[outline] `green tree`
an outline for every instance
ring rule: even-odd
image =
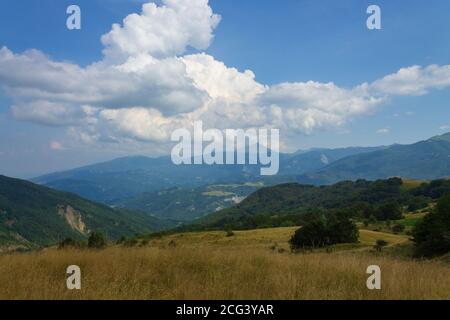
[[[300,229],[296,230],[289,242],[293,250],[298,249],[304,249],[321,247],[326,246],[329,242],[327,228],[324,219],[317,218],[319,219],[312,220],[304,224]]]
[[[91,233],[88,239],[88,246],[89,248],[93,248],[100,249],[106,247],[107,243],[105,235],[103,233],[94,231],[94,232]]]
[[[318,248],[340,243],[350,243],[358,241],[359,233],[355,223],[348,218],[345,214],[343,215],[338,214],[331,216],[327,219],[323,217],[318,217],[305,223],[302,227],[295,232],[289,242],[293,250],[300,249]]]
[[[398,220],[402,219],[402,210],[400,205],[396,202],[391,202],[381,205],[377,210],[377,211],[376,215],[378,220]]]
[[[423,218],[422,222],[417,224],[413,232],[413,239],[415,243],[415,252],[416,256],[431,257],[444,254],[450,251],[450,193],[439,201],[435,209],[429,214]]]
[[[342,243],[354,243],[358,241],[359,236],[359,232],[357,227],[355,224],[348,216],[344,215],[336,214],[338,215],[331,216],[327,226],[329,236],[331,244]]]

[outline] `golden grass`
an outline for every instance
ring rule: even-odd
[[[378,255],[369,251],[341,251],[333,253],[320,252],[303,254],[278,253],[270,249],[269,245],[277,242],[279,247],[285,247],[287,240],[295,227],[237,232],[234,237],[225,237],[225,232],[211,232],[174,235],[152,241],[148,246],[135,248],[111,247],[101,251],[89,250],[61,250],[51,249],[40,252],[0,256],[0,299],[295,299],[450,299],[450,266],[436,261],[406,261]],[[66,289],[66,267],[73,264],[80,266],[82,271],[82,291],[70,291]],[[373,264],[380,265],[382,272],[382,290],[369,291],[366,287],[366,267]],[[362,231],[363,242],[380,238],[378,234]],[[175,247],[168,244],[175,240]],[[396,236],[393,240],[401,241]]]
[[[405,235],[398,235],[389,233],[373,231],[369,230],[360,230],[360,238],[359,238],[361,245],[366,246],[373,246],[377,240],[381,239],[387,241],[389,246],[390,245],[396,245],[406,243],[409,241],[409,237]]]

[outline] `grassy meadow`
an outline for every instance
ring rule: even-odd
[[[225,232],[206,232],[177,234],[154,239],[141,240],[140,245],[133,247],[111,246],[103,250],[46,249],[38,252],[9,254],[0,256],[0,299],[450,299],[450,265],[442,261],[418,261],[395,257],[388,252],[410,244],[407,236],[364,230],[360,231],[360,244],[336,246],[331,252],[317,251],[309,253],[293,254],[288,250],[288,240],[296,228],[275,228],[235,232],[233,236],[226,237]],[[69,291],[66,287],[66,267],[74,264],[80,266],[82,273],[82,290]],[[373,264],[380,265],[382,273],[382,289],[371,291],[366,288],[366,268]],[[371,247],[376,239],[385,239],[390,245],[381,253],[374,252]]]

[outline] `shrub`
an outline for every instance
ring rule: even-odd
[[[374,249],[379,252],[381,252],[383,247],[384,247],[388,245],[388,242],[382,239],[378,239],[377,241],[376,239],[376,242],[374,246]]]
[[[400,224],[396,224],[392,227],[392,231],[395,233],[400,233],[404,231],[405,230],[405,226]]]
[[[378,221],[375,215],[370,215],[369,218],[369,223],[372,224],[376,224]]]
[[[129,238],[131,239],[126,239],[123,244],[124,246],[128,247],[132,247],[137,245],[138,244],[138,240],[135,238]]]
[[[88,247],[90,248],[101,249],[106,247],[107,243],[106,238],[104,234],[100,232],[95,232],[95,231],[91,233],[88,239]]]
[[[82,243],[71,238],[67,238],[65,239],[59,243],[58,247],[59,249],[70,248],[80,248],[84,245]]]
[[[232,231],[231,226],[227,225],[226,227],[225,225],[225,229],[226,237],[230,237],[234,236],[234,232]]]
[[[226,237],[230,237],[234,236],[234,232],[232,230],[228,230],[227,232],[226,230]]]
[[[126,238],[123,236],[119,238],[116,242],[116,244],[119,244],[117,245],[122,244],[126,241]]]

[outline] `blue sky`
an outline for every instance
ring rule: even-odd
[[[280,83],[331,82],[342,88],[350,89],[363,83],[371,83],[403,68],[418,65],[424,67],[435,64],[442,66],[450,64],[450,2],[438,0],[396,1],[372,1],[350,0],[342,1],[320,0],[313,1],[289,0],[278,1],[268,0],[210,0],[210,5],[214,13],[221,15],[221,21],[213,30],[214,38],[205,50],[188,49],[184,54],[204,52],[227,65],[243,72],[248,69],[254,73],[256,81],[267,86],[275,86]],[[128,14],[141,12],[142,1],[108,0],[78,0],[74,1],[50,0],[2,0],[0,4],[0,47],[5,46],[16,55],[33,48],[40,50],[53,61],[63,61],[84,67],[103,59],[101,36],[109,32],[113,23],[120,23]],[[394,95],[371,111],[361,115],[349,117],[339,126],[320,126],[309,132],[295,131],[296,147],[300,148],[409,143],[449,131],[445,126],[450,125],[450,87],[428,89],[426,94]],[[18,97],[3,91],[0,96],[0,174],[22,177],[28,177],[130,154],[156,154],[161,151],[152,151],[157,142],[153,141],[145,149],[124,147],[123,142],[112,146],[76,143],[68,132],[68,126],[56,126],[13,116],[10,108]],[[66,9],[69,4],[78,4],[82,11],[82,30],[70,31],[65,28]],[[380,5],[382,12],[382,30],[367,30],[365,23],[367,18],[366,9],[369,4]]]

